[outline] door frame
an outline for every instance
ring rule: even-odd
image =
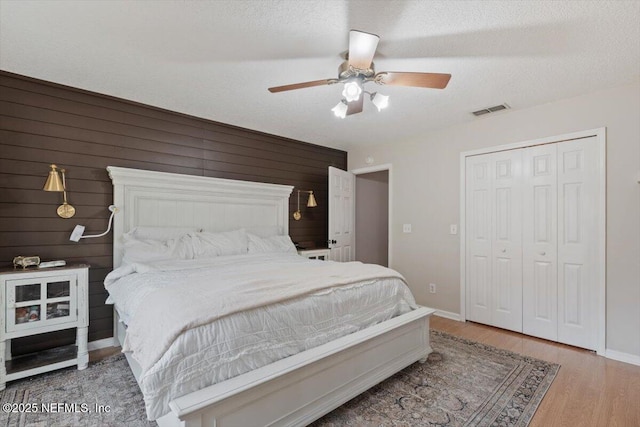
[[[392,256],[392,223],[393,215],[392,211],[393,199],[392,172],[392,164],[388,163],[384,164],[354,169],[349,171],[355,175],[359,175],[388,170],[388,222],[387,229],[388,239],[388,267],[393,269]],[[357,184],[354,189],[357,193]],[[357,210],[357,204],[355,208]],[[355,223],[354,228],[355,230]]]
[[[598,266],[596,298],[598,302],[598,306],[596,315],[598,324],[597,331],[598,336],[596,350],[597,354],[604,356],[606,347],[606,127],[593,129],[531,140],[467,151],[460,153],[460,190],[459,194],[460,214],[459,234],[460,242],[460,321],[466,321],[466,196],[466,158],[470,156],[560,142],[582,138],[595,137],[599,154],[599,167],[598,180],[600,187],[600,207],[597,220],[598,254]]]

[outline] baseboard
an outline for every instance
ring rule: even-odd
[[[113,337],[109,338],[107,338],[99,340],[89,342],[88,345],[88,351],[92,351],[104,348],[116,346],[115,342]]]
[[[607,358],[635,365],[640,366],[640,356],[630,354],[612,350],[606,348],[604,356]]]
[[[457,313],[450,312],[436,309],[434,315],[445,318],[457,321],[460,321],[460,315]]]

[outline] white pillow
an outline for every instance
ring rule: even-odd
[[[147,226],[139,226],[134,228],[125,235],[141,240],[147,240],[166,241],[170,239],[176,239],[188,233],[201,231],[196,227],[169,227]]]
[[[255,253],[290,253],[288,252],[297,253],[296,249],[291,239],[288,235],[278,236],[273,236],[264,238],[248,233],[248,253],[252,254]]]
[[[142,263],[167,260],[186,259],[193,259],[193,247],[190,234],[188,234],[176,239],[170,239],[164,242],[156,240],[148,240],[138,239],[130,235],[125,235],[123,261],[125,263],[133,263],[137,262]]]
[[[215,233],[209,232],[203,232],[190,234],[193,244],[194,258],[209,258],[218,256],[243,254],[247,253],[248,244],[246,231],[240,228],[239,230]]]
[[[275,226],[262,226],[250,227],[246,228],[247,233],[252,234],[256,236],[264,238],[278,235],[282,235],[283,233],[282,227],[273,225]]]

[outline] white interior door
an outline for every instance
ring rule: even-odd
[[[598,247],[604,243],[599,241],[597,231],[602,202],[600,199],[598,150],[596,138],[590,137],[557,144],[558,187],[558,340],[563,343],[596,350],[598,337],[597,324],[597,280],[599,276]]]
[[[331,251],[330,256],[331,260],[344,262],[353,261],[355,257],[355,175],[349,172],[338,169],[333,167],[329,167],[329,190],[328,194],[329,206],[329,212],[328,225],[329,233],[328,240]]]
[[[557,143],[524,148],[523,157],[523,323],[523,333],[555,341],[558,341],[557,326],[557,166]]]

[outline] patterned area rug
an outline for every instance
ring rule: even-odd
[[[158,426],[155,422],[147,421],[142,394],[124,356],[119,354],[91,364],[87,369],[80,371],[74,368],[68,368],[9,383],[4,391],[0,392],[0,403],[3,409],[0,415],[0,426],[13,427],[32,426],[45,427],[76,427],[118,426],[137,427]]]
[[[431,331],[433,351],[426,364],[416,363],[347,403],[314,423],[313,427],[354,426],[524,426],[528,424],[558,371],[559,366],[435,331]],[[10,383],[6,390],[0,393],[0,401],[4,410],[0,413],[0,426],[156,426],[155,422],[147,422],[142,396],[124,357],[117,355],[92,364],[84,372],[70,368]],[[42,413],[43,408],[50,408],[50,413]]]
[[[425,364],[416,363],[386,380],[315,422],[312,427],[366,426],[527,426],[556,375],[560,366],[432,330],[431,341],[433,351]]]

